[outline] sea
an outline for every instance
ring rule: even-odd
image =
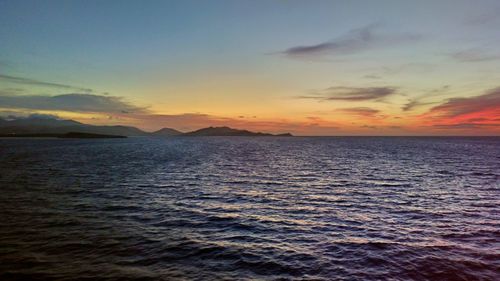
[[[420,280],[500,280],[500,137],[158,137],[132,137],[124,139],[94,139],[0,138],[0,280]]]

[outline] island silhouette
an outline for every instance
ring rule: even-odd
[[[147,132],[132,126],[113,125],[103,126],[93,125],[81,123],[73,120],[66,120],[51,118],[27,117],[25,118],[16,118],[8,119],[0,118],[0,137],[48,137],[71,138],[116,138],[132,136],[151,136],[162,137],[183,136],[187,137],[204,136],[284,136],[293,136],[289,133],[274,134],[259,132],[253,132],[248,130],[231,128],[226,126],[216,127],[209,127],[187,132],[182,132],[172,128],[165,128],[152,132]]]

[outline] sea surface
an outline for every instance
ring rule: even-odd
[[[352,137],[199,137],[142,138],[123,139],[0,139],[0,280],[500,280],[500,138]]]

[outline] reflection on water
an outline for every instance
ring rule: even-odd
[[[110,140],[0,139],[0,280],[210,280],[217,279],[383,280],[500,280],[500,138],[252,138],[240,137],[182,138],[135,138]]]

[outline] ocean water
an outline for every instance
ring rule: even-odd
[[[290,138],[268,137],[181,137],[177,138],[143,138],[82,140],[68,139],[0,139],[0,280],[500,280],[500,138],[386,138],[368,137]]]

